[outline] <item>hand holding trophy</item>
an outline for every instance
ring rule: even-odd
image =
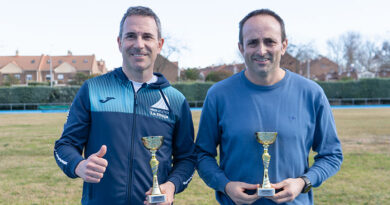
[[[257,132],[255,133],[257,141],[263,145],[264,149],[263,155],[262,156],[264,168],[264,172],[263,183],[261,188],[260,189],[259,187],[257,192],[258,196],[274,196],[275,194],[275,189],[271,187],[270,180],[269,182],[268,170],[269,164],[271,157],[268,152],[268,148],[270,144],[274,143],[275,139],[276,141],[277,132]]]
[[[161,147],[163,140],[163,136],[148,136],[146,137],[142,137],[142,140],[145,147],[151,152],[152,156],[151,160],[150,161],[150,165],[152,169],[153,177],[153,183],[152,194],[147,196],[147,201],[150,203],[161,203],[166,201],[166,195],[161,193],[157,178],[158,165],[159,163],[157,159],[156,158],[156,154],[157,150]]]

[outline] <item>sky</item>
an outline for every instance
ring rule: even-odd
[[[285,21],[286,31],[289,42],[296,44],[312,43],[321,55],[327,55],[326,40],[334,39],[349,31],[359,32],[364,37],[379,43],[385,40],[390,40],[390,0],[329,0],[325,1],[299,0],[290,1],[284,0],[198,0],[194,1],[176,0],[113,0],[109,1],[105,0],[0,0],[0,56],[7,56],[15,55],[15,51],[19,50],[19,55],[39,55],[43,54],[58,55],[67,55],[68,49],[75,55],[90,55],[95,54],[97,60],[104,59],[109,70],[122,65],[122,57],[118,49],[117,40],[120,20],[128,7],[141,5],[150,7],[161,19],[163,37],[168,37],[164,46],[172,46],[180,49],[180,53],[170,55],[169,60],[178,61],[180,68],[201,68],[207,66],[242,62],[237,46],[238,38],[238,23],[247,14],[255,9],[268,8],[279,14]]]

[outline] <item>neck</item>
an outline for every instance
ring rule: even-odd
[[[280,68],[279,68],[270,72],[254,73],[253,73],[248,69],[246,69],[244,73],[248,80],[253,83],[257,85],[269,86],[274,84],[280,81],[284,78],[286,71]]]
[[[153,75],[153,70],[149,69],[145,70],[139,70],[126,68],[125,66],[122,66],[122,71],[124,72],[126,76],[129,80],[137,82],[142,83],[146,82],[152,79]]]

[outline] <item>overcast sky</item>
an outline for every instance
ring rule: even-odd
[[[151,7],[160,18],[162,24],[163,36],[169,36],[170,40],[166,42],[179,48],[184,48],[180,55],[171,55],[171,60],[179,61],[179,67],[183,68],[194,67],[205,67],[211,65],[236,62],[240,62],[237,46],[238,38],[238,23],[246,14],[255,9],[268,8],[278,13],[285,20],[287,36],[292,43],[307,43],[312,42],[321,53],[326,55],[326,40],[337,37],[348,31],[358,31],[365,37],[375,40],[379,43],[386,39],[390,41],[390,0],[329,0],[325,1],[301,0],[286,1],[278,0],[267,1],[259,0],[198,0],[194,1],[176,0],[110,0],[69,0],[65,1],[49,0],[0,0],[0,55],[15,55],[15,51],[19,49],[19,55],[39,55],[43,54],[60,55],[66,55],[69,49],[75,55],[89,55],[94,54],[99,59],[105,60],[109,70],[121,66],[122,62],[116,40],[119,30],[119,23],[124,13],[129,6],[143,5]]]

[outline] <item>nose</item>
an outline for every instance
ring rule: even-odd
[[[263,44],[265,43],[259,43],[258,52],[259,55],[263,56],[267,53],[267,49],[265,45]]]
[[[135,48],[139,48],[140,49],[144,48],[145,44],[142,38],[140,37],[138,37],[135,41],[134,46]]]

